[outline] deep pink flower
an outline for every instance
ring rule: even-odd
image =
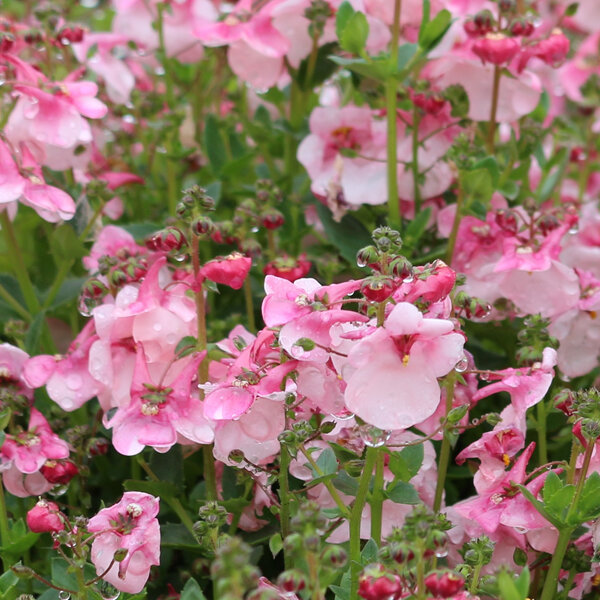
[[[91,559],[98,575],[104,573],[112,563],[116,551],[126,550],[123,561],[113,563],[107,574],[102,577],[119,590],[129,593],[137,593],[142,590],[148,578],[151,566],[160,564],[160,527],[156,517],[159,510],[159,499],[143,492],[126,492],[117,504],[103,509],[88,521],[88,530],[96,535],[92,544]]]
[[[29,510],[26,516],[27,525],[31,531],[35,533],[54,532],[58,532],[64,530],[65,526],[60,514],[59,506],[56,503],[42,499],[40,499],[33,508]]]
[[[477,39],[473,44],[472,50],[484,63],[488,62],[497,65],[501,65],[510,62],[520,50],[520,45],[517,40],[500,33],[488,33],[485,37]]]
[[[227,285],[237,290],[241,288],[250,270],[252,262],[251,258],[236,252],[227,256],[215,259],[208,262],[201,267],[199,275],[216,283]]]

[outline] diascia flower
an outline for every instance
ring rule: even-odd
[[[159,523],[156,517],[159,510],[159,499],[143,492],[126,492],[118,503],[102,510],[88,521],[88,531],[97,534],[92,544],[91,559],[98,575],[103,574],[102,578],[121,591],[129,593],[139,593],[146,583],[152,565],[158,565],[160,561],[160,532]],[[126,552],[122,561],[113,560],[117,551]]]

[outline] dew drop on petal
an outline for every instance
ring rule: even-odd
[[[83,380],[81,376],[76,374],[70,374],[66,379],[66,386],[71,390],[76,391],[81,388],[83,384]]]
[[[461,373],[465,372],[467,370],[468,366],[468,360],[466,356],[463,356],[456,364],[454,368],[456,372]]]
[[[339,413],[337,413],[333,415],[337,420],[339,420],[343,421],[352,419],[355,415],[351,412],[346,409],[344,409]]]
[[[382,430],[369,424],[365,424],[358,427],[358,432],[360,437],[365,444],[366,445],[374,448],[383,446],[391,437],[391,432],[386,430]]]
[[[414,280],[414,276],[412,275],[410,275],[403,279],[403,283],[407,283],[408,284],[413,282]]]
[[[71,596],[69,592],[62,590],[63,591],[59,591],[58,596],[60,600],[70,600]]]
[[[479,374],[480,381],[489,381],[490,377],[490,373],[488,371],[484,371]]]

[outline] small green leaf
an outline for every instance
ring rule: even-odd
[[[378,551],[378,547],[375,541],[371,537],[366,543],[361,552],[361,557],[363,565],[369,564],[373,562],[377,559]]]
[[[173,498],[178,496],[180,492],[179,488],[172,483],[167,481],[151,481],[133,480],[129,479],[124,481],[123,486],[126,491],[141,491],[159,497],[169,497]]]
[[[503,570],[498,574],[497,581],[500,594],[501,600],[525,600],[526,596],[522,595],[519,590],[512,575]]]
[[[355,11],[351,4],[346,0],[338,7],[336,15],[336,35],[338,39],[340,39],[347,25],[350,18],[354,15]]]
[[[215,174],[220,174],[228,159],[225,143],[219,128],[218,120],[214,115],[210,114],[206,117],[203,138],[205,151],[211,165],[212,169]]]
[[[386,497],[395,503],[401,504],[414,505],[419,504],[421,501],[419,496],[414,486],[412,484],[399,480],[389,485],[385,491]]]
[[[342,49],[353,54],[361,55],[364,51],[369,32],[369,26],[365,15],[360,12],[354,12],[347,20],[339,39]]]
[[[382,82],[395,72],[391,66],[388,57],[376,58],[369,61],[362,58],[349,58],[332,55],[328,58],[333,62],[364,77],[371,78]]]
[[[282,537],[280,533],[275,533],[270,537],[269,542],[269,548],[273,556],[276,557],[279,552],[283,549],[283,542]]]
[[[416,54],[418,50],[418,44],[406,43],[399,46],[398,51],[398,59],[397,70],[399,73],[403,71]]]
[[[389,463],[389,468],[397,479],[407,482],[411,480],[418,472],[421,467],[424,457],[424,448],[422,444],[417,444],[412,446],[408,446],[401,451],[396,451],[391,453]]]
[[[196,337],[192,336],[184,336],[178,343],[175,349],[175,356],[178,358],[182,358],[191,354],[196,350],[197,345],[197,341]]]
[[[579,7],[579,2],[573,2],[566,7],[564,14],[564,16],[569,17],[571,17],[575,15]]]
[[[542,497],[545,503],[547,503],[553,495],[557,493],[563,486],[563,484],[556,472],[550,471],[546,477],[542,491]]]
[[[431,50],[437,46],[450,27],[452,20],[452,15],[448,10],[443,9],[428,23],[425,26],[420,32],[418,42],[422,49],[427,52]]]
[[[206,600],[206,597],[203,593],[198,583],[194,578],[187,579],[187,581],[182,591],[181,590],[180,600]]]
[[[332,481],[334,487],[343,493],[352,496],[356,496],[358,489],[358,481],[354,478],[349,475],[345,471],[341,471]]]
[[[319,476],[323,476],[331,475],[337,473],[338,469],[338,463],[335,454],[331,448],[327,448],[323,450],[316,461],[317,465],[323,473]]]

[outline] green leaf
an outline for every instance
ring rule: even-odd
[[[418,36],[418,40],[421,40],[425,34],[425,27],[429,24],[430,20],[431,5],[430,0],[423,0],[423,6],[422,17]]]
[[[280,533],[275,533],[270,537],[269,542],[269,548],[273,556],[276,557],[279,552],[283,549],[283,542],[282,537]]]
[[[503,570],[498,574],[497,581],[500,594],[501,600],[525,600],[526,595],[522,595],[514,580],[512,575]]]
[[[387,57],[375,58],[368,61],[362,58],[347,58],[333,55],[328,58],[335,63],[364,77],[371,78],[379,81],[383,81],[393,74],[394,70],[391,65]]]
[[[516,587],[522,598],[526,598],[528,595],[530,584],[530,572],[526,565],[514,582]]]
[[[406,228],[402,236],[403,244],[409,249],[414,249],[425,232],[431,213],[431,208],[427,207],[416,215],[416,216],[409,224]]]
[[[399,73],[403,71],[416,54],[418,50],[418,44],[406,43],[399,46],[398,51],[398,59],[397,70]]]
[[[86,249],[83,243],[79,238],[73,227],[68,224],[64,224],[57,227],[53,232],[50,238],[50,249],[56,261],[57,265],[59,265],[66,261],[71,261],[83,257],[86,253]]]
[[[153,472],[161,482],[171,482],[179,488],[183,487],[183,459],[182,446],[176,445],[165,453],[161,453],[155,452],[151,455],[150,466]]]
[[[423,444],[417,444],[412,446],[408,446],[401,451],[396,451],[391,453],[389,463],[389,468],[396,477],[403,481],[408,482],[417,474],[421,467],[424,457],[424,448]]]
[[[82,277],[78,278],[70,278],[65,280],[61,286],[49,308],[51,311],[58,307],[71,301],[78,297],[81,291],[83,285],[87,279],[86,277]]]
[[[337,473],[338,469],[338,463],[335,454],[332,449],[329,447],[322,451],[317,460],[316,463],[322,472],[321,476],[325,476]]]
[[[2,592],[3,596],[10,590],[15,586],[19,579],[12,570],[7,570],[0,578],[0,592]]]
[[[171,482],[165,481],[146,481],[129,479],[124,481],[123,486],[126,491],[140,491],[159,497],[169,497],[173,498],[179,495],[181,490]]]
[[[217,118],[210,113],[206,118],[203,136],[204,148],[214,173],[219,175],[228,160],[227,152],[223,136],[220,131]]]
[[[452,20],[451,14],[448,10],[443,9],[430,21],[423,27],[419,33],[419,45],[424,51],[428,52],[437,46],[450,27]]]
[[[549,502],[550,498],[560,490],[563,486],[563,484],[556,472],[550,471],[547,476],[542,489],[542,498],[545,503]]]
[[[201,551],[197,541],[183,524],[179,523],[166,523],[160,525],[161,537],[161,546],[184,550],[188,552],[191,551]]]
[[[337,49],[337,43],[333,42],[323,45],[318,48],[314,70],[311,80],[307,81],[306,77],[308,68],[309,58],[304,59],[300,64],[298,71],[298,79],[301,89],[305,90],[312,89],[317,85],[322,83],[332,76],[336,69],[335,65],[331,61],[326,59]]]
[[[339,251],[342,256],[352,265],[356,265],[356,255],[359,249],[370,244],[371,244],[371,236],[362,223],[350,215],[345,215],[340,222],[335,222],[328,208],[321,204],[316,204],[317,213],[326,233],[327,238]]]
[[[395,503],[401,504],[414,505],[419,504],[421,501],[419,496],[414,486],[411,484],[401,480],[399,480],[392,483],[386,488],[385,493],[387,498]]]
[[[181,590],[180,600],[206,600],[206,598],[197,582],[194,578],[187,579],[187,581],[182,591]]]
[[[570,4],[569,4],[565,10],[564,15],[564,16],[569,17],[571,17],[575,15],[579,7],[579,2],[574,2]]]
[[[345,471],[341,471],[332,481],[334,487],[343,493],[352,496],[356,496],[358,489],[358,481],[354,478],[349,475]]]
[[[43,329],[45,325],[45,320],[46,314],[44,311],[40,311],[30,324],[24,339],[25,347],[26,352],[31,355],[37,354],[40,340]]]
[[[558,529],[563,528],[564,524],[547,511],[543,503],[538,500],[526,487],[518,483],[517,486],[521,492],[529,501],[538,512],[547,520],[551,523]]]
[[[549,95],[545,89],[541,95],[537,106],[529,116],[534,120],[540,123],[544,121],[548,113],[550,106],[550,99]]]
[[[354,12],[347,20],[339,38],[340,45],[342,49],[353,54],[361,55],[364,51],[369,32],[369,26],[365,15],[360,12]]]
[[[361,552],[362,565],[366,565],[373,562],[377,559],[378,551],[378,547],[375,541],[371,537],[366,543]]]
[[[505,197],[511,200],[513,200],[517,198],[519,194],[519,187],[515,181],[511,180],[508,180],[503,183],[501,189],[500,187],[498,191]]]
[[[586,480],[580,497],[577,506],[577,513],[578,521],[582,523],[591,520],[596,519],[600,514],[600,476],[597,472],[593,472]]]
[[[339,6],[337,10],[336,19],[336,35],[338,39],[340,39],[347,24],[350,18],[354,15],[355,11],[351,4],[346,0]]]
[[[488,169],[482,168],[466,171],[461,172],[461,185],[466,198],[471,201],[466,203],[467,209],[472,210],[473,201],[481,203],[485,206],[489,202],[494,191],[492,177]]]
[[[197,345],[197,341],[196,337],[192,336],[185,336],[180,340],[176,346],[175,351],[175,356],[178,358],[182,358],[191,354],[196,350]]]

